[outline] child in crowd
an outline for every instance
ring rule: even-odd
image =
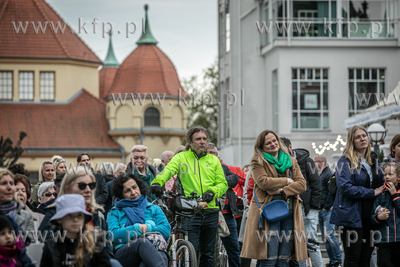
[[[111,266],[110,261],[105,244],[94,243],[92,220],[93,215],[86,210],[85,205],[85,200],[82,195],[74,194],[65,194],[56,199],[56,214],[50,219],[56,226],[60,237],[66,237],[56,239],[52,238],[46,239],[41,262],[41,267],[50,266],[63,266],[61,267],[74,266],[84,267],[91,266]],[[57,236],[57,231],[54,235]]]
[[[17,240],[14,239],[13,230],[11,223],[8,218],[4,214],[0,214],[0,266],[2,267],[31,266],[30,263],[28,266],[24,261],[25,251],[24,249],[25,245],[19,237]]]
[[[383,193],[376,197],[373,207],[372,214],[372,224],[378,224],[381,235],[380,243],[378,245],[378,267],[393,266],[400,266],[400,262],[397,256],[398,251],[400,251],[400,194],[399,186],[400,176],[400,165],[393,163],[388,163],[384,165],[384,177],[385,181]],[[375,234],[375,241],[380,239]]]

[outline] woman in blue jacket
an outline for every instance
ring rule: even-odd
[[[171,228],[161,208],[156,205],[147,202],[146,193],[147,188],[143,180],[133,174],[125,174],[118,177],[115,181],[113,187],[113,194],[116,198],[114,201],[114,206],[108,214],[107,219],[109,229],[113,234],[115,252],[115,256],[124,267],[142,266],[142,265],[154,267],[168,267],[168,254],[159,247],[156,249],[158,242],[150,242],[149,240],[159,239],[163,237],[166,242],[170,234]],[[145,238],[139,238],[147,233],[151,233],[151,235]]]
[[[340,226],[341,239],[343,241],[345,254],[344,263],[344,267],[357,266],[369,266],[373,247],[370,243],[370,231],[375,229],[376,227],[372,225],[370,218],[372,208],[375,197],[381,193],[383,189],[383,175],[379,167],[380,163],[375,153],[371,152],[371,148],[367,132],[363,126],[354,126],[348,130],[346,147],[341,158],[339,160],[336,169],[336,181],[338,189],[332,211],[330,223]]]
[[[400,194],[399,196],[400,167],[397,163],[391,162],[384,165],[384,169],[385,183],[383,193],[375,199],[371,217],[372,223],[378,225],[380,233],[381,233],[380,238],[376,237],[375,240],[380,240],[378,253],[378,267],[395,266],[400,266],[400,262],[397,254],[400,249]]]

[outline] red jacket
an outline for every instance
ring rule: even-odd
[[[254,180],[252,176],[252,174],[250,174],[249,181],[248,180],[247,195],[247,202],[249,206],[250,204],[250,202],[252,198],[253,194],[254,184]]]
[[[245,184],[246,177],[246,173],[239,167],[235,166],[228,166],[229,170],[238,176],[239,177],[239,181],[237,185],[233,189],[236,193],[238,197],[243,197],[243,188]]]

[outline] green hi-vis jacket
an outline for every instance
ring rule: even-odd
[[[208,209],[215,209],[217,208],[215,199],[222,196],[228,189],[228,187],[222,167],[218,158],[211,154],[205,154],[204,156],[200,157],[189,149],[188,151],[182,152],[174,156],[161,173],[157,175],[152,184],[157,183],[163,186],[173,175],[178,174],[184,191],[185,196],[190,196],[190,192],[197,191],[197,195],[201,195],[208,190],[211,190],[214,194],[214,200],[208,203]]]

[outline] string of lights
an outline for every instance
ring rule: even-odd
[[[315,142],[312,143],[312,147],[314,150],[316,154],[321,155],[326,151],[333,150],[333,151],[337,151],[338,149],[341,151],[343,151],[346,145],[346,142],[342,139],[341,135],[338,135],[336,141],[333,143],[329,143],[331,142],[327,141],[322,145],[316,146]]]

